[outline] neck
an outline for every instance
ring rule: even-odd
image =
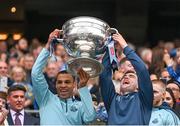
[[[123,91],[119,93],[122,95],[126,95],[132,92],[123,92]]]

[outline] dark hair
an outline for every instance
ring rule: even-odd
[[[155,74],[159,77],[158,78],[161,76],[161,72],[163,68],[164,70],[165,64],[163,60],[164,54],[164,49],[159,47],[154,47],[152,50],[152,61],[150,66],[149,69],[150,74],[153,73],[157,73]]]
[[[170,88],[166,88],[166,90],[170,95],[172,97],[173,103],[173,107],[171,108],[175,109],[176,105],[176,100],[172,90]]]
[[[4,99],[5,101],[7,97],[7,93],[3,91],[0,91],[0,98]]]
[[[121,59],[118,65],[119,67],[124,63],[127,61],[130,61],[125,57]]]
[[[24,86],[20,84],[16,84],[11,86],[10,86],[8,90],[8,93],[6,94],[10,95],[11,92],[16,91],[20,91],[18,90],[23,91],[26,93],[26,89],[25,86]]]
[[[176,81],[173,79],[169,79],[171,80],[167,81],[167,85],[171,83],[173,83],[177,85],[179,89],[180,92],[180,84]]]
[[[75,76],[74,76],[66,70],[61,70],[63,71],[59,71],[56,77],[56,79],[57,81],[57,77],[60,75],[58,74],[69,74],[73,77],[73,81],[75,81]]]

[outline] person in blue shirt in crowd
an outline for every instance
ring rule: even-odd
[[[74,90],[76,86],[75,79],[72,75],[65,70],[60,71],[57,76],[56,81],[56,83],[57,95],[53,94],[48,88],[48,85],[43,74],[43,70],[45,66],[47,63],[48,58],[50,54],[49,50],[52,40],[60,35],[61,31],[57,29],[54,30],[54,31],[50,33],[48,41],[45,47],[40,53],[33,67],[32,72],[32,81],[34,92],[34,94],[40,109],[40,121],[41,125],[76,125],[87,124],[95,119],[96,115],[95,114],[95,110],[93,106],[92,98],[87,87],[86,86],[87,81],[88,81],[90,76],[81,68],[77,70],[77,72],[79,76],[79,83],[78,90],[80,98],[80,101],[77,100],[73,98],[73,90]]]
[[[166,85],[160,80],[154,80],[152,81],[153,85],[154,98],[153,101],[153,108],[151,117],[149,125],[180,125],[180,121],[178,117],[167,103],[164,102],[166,91]]]
[[[123,52],[128,60],[130,61],[133,66],[135,70],[135,71],[131,70],[127,71],[122,78],[120,82],[120,94],[116,93],[115,90],[112,80],[112,69],[108,52],[108,50],[105,51],[107,51],[103,58],[102,63],[104,66],[104,70],[100,76],[100,82],[102,97],[106,108],[108,113],[108,124],[111,125],[148,125],[149,123],[150,118],[153,105],[153,91],[149,73],[145,65],[141,59],[137,55],[128,45],[122,36],[118,33],[112,35],[113,41],[114,39],[119,46],[123,49]]]
[[[168,82],[167,83],[167,87],[171,89],[172,89],[174,95],[176,99],[176,105],[175,109],[177,114],[178,112],[178,116],[180,119],[180,48],[177,48],[175,53],[174,57],[176,57],[176,60],[174,60],[171,58],[171,54],[170,54],[166,51],[165,51],[163,60],[164,60],[165,63],[167,67],[167,70],[172,79]],[[176,65],[176,70],[174,70],[174,65]]]
[[[180,48],[178,48],[176,52],[176,60],[173,60],[170,56],[170,55],[166,50],[164,54],[164,59],[163,59],[167,67],[167,70],[169,74],[173,79],[179,83],[180,86]],[[173,69],[175,63],[176,65],[176,70]]]

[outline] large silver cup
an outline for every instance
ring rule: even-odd
[[[99,58],[103,52],[104,51],[102,51],[105,46],[105,42],[110,35],[111,37],[111,32],[117,30],[113,30],[115,29],[109,27],[109,25],[105,22],[97,18],[84,16],[79,16],[81,17],[76,17],[71,19],[64,23],[62,27],[63,33],[63,39],[57,39],[58,41],[62,43],[66,50],[69,55],[73,58],[67,62],[68,70],[71,73],[76,76],[77,76],[77,68],[82,67],[88,74],[89,72],[90,77],[95,77],[99,75],[102,72],[103,68],[102,64],[97,60],[98,56]]]

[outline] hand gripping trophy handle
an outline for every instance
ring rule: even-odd
[[[118,30],[114,28],[108,28],[107,31],[107,38],[106,38],[104,46],[100,48],[96,48],[96,53],[97,55],[102,54],[104,54],[106,50],[108,45],[112,40],[112,35],[118,33]]]

